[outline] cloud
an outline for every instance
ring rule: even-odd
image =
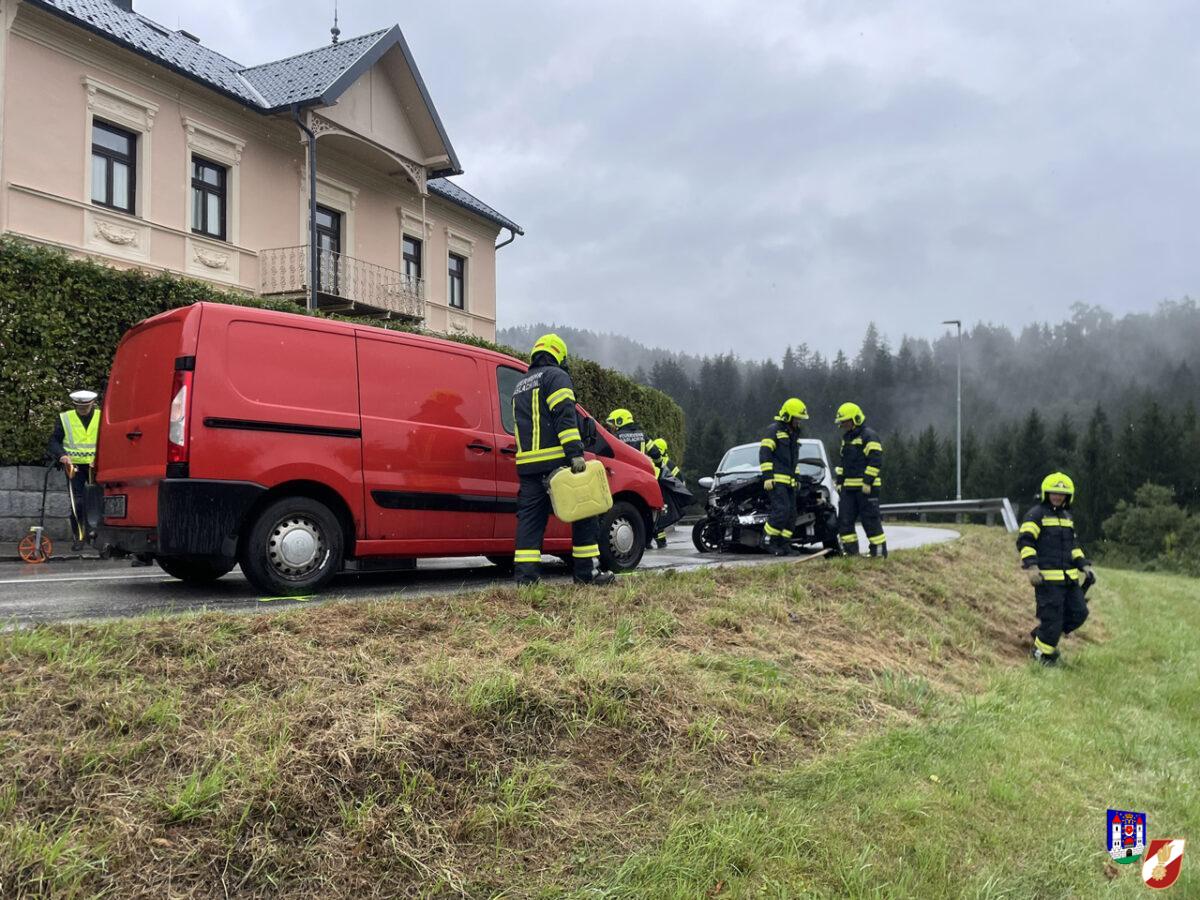
[[[475,0],[425,7],[361,0],[341,3],[341,31],[348,36],[400,21],[467,172],[460,183],[524,225],[528,235],[500,252],[499,315],[504,325],[539,320],[567,321],[697,353],[734,349],[748,357],[779,355],[786,344],[804,341],[824,352],[854,349],[871,319],[897,344],[901,335],[935,336],[947,316],[1009,324],[1065,317],[1073,301],[1100,302],[1116,312],[1149,309],[1158,299],[1195,293],[1199,263],[1191,223],[1200,195],[1193,172],[1200,141],[1199,57],[1190,43],[1200,11],[1185,2],[960,3],[953,0],[795,3],[784,0],[615,0],[601,5],[559,0],[513,4]],[[208,44],[250,64],[326,42],[331,3],[223,0],[182,8],[165,0],[134,0],[142,12],[199,33]]]

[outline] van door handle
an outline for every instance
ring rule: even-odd
[[[517,450],[515,446],[512,445],[501,448],[500,453],[513,456],[517,455]]]
[[[489,445],[478,442],[473,442],[466,445],[468,449],[478,452],[490,452],[494,449]]]
[[[126,437],[130,440],[136,440],[142,437],[142,431],[138,428],[130,432],[127,432]]]

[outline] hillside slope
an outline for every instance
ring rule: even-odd
[[[997,529],[968,528],[960,541],[895,556],[885,564],[839,560],[631,578],[609,593],[545,587],[520,593],[508,588],[433,600],[344,603],[261,616],[209,615],[11,632],[0,636],[0,877],[7,890],[85,895],[105,889],[119,896],[219,895],[263,896],[528,895],[585,885],[632,852],[656,845],[687,798],[733,799],[755,779],[848,746],[863,734],[929,717],[942,698],[979,690],[997,667],[1020,667],[1032,613],[1027,585],[1017,576],[1009,536]],[[1105,624],[1093,621],[1084,640],[1102,639]]]

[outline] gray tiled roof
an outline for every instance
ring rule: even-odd
[[[469,210],[505,228],[509,228],[518,234],[525,234],[520,226],[457,185],[445,178],[430,179],[427,183],[429,191]]]
[[[261,113],[278,111],[294,104],[332,103],[357,75],[356,68],[394,46],[399,46],[407,59],[450,156],[453,172],[462,171],[399,28],[382,30],[253,67],[245,67],[177,31],[172,31],[135,12],[122,9],[109,0],[26,0],[30,3],[228,96]],[[503,227],[523,233],[517,225],[455,184],[441,178],[429,180],[430,191]]]
[[[379,40],[389,32],[385,29],[283,59],[240,70],[241,76],[273,106],[284,106],[321,96]]]

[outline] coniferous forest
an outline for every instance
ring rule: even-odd
[[[1097,307],[1076,304],[1067,322],[1030,325],[1016,334],[1004,327],[980,323],[963,329],[963,496],[973,498],[1008,496],[1022,512],[1033,500],[1042,476],[1058,468],[1072,474],[1078,489],[1076,511],[1081,535],[1088,541],[1101,536],[1104,521],[1136,504],[1138,487],[1150,482],[1167,490],[1151,493],[1159,504],[1167,497],[1186,512],[1200,515],[1200,306],[1189,299],[1161,303],[1154,312],[1116,317]],[[831,418],[838,404],[851,399],[861,405],[885,444],[883,501],[954,499],[955,490],[955,393],[958,340],[952,331],[934,341],[904,337],[894,344],[870,324],[856,352],[827,357],[798,341],[779,360],[747,361],[733,353],[703,357],[645,347],[627,339],[556,326],[577,353],[630,371],[636,378],[673,396],[688,417],[684,472],[691,480],[711,472],[728,446],[757,439],[785,397],[795,395],[806,401],[811,415],[804,434],[823,439],[832,458],[836,454],[838,435]],[[519,346],[542,325],[505,330],[500,339]]]

